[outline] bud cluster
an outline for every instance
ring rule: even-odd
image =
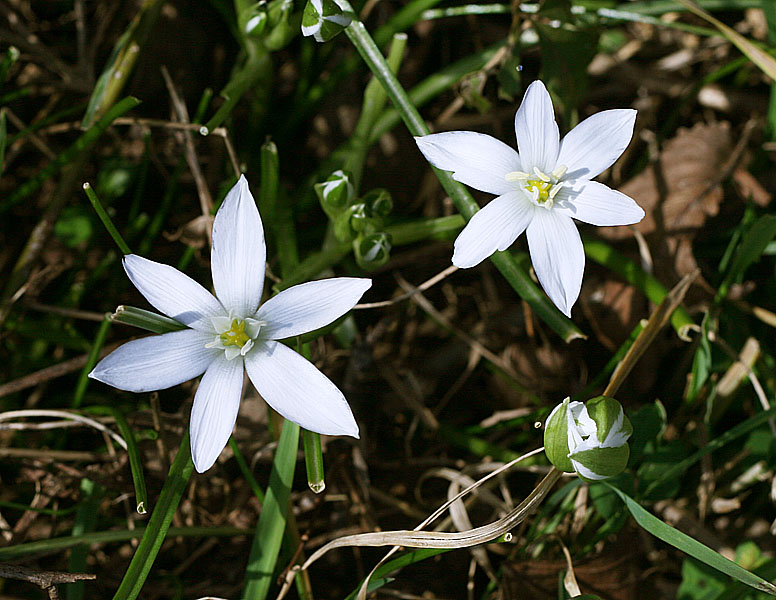
[[[341,170],[336,170],[325,181],[318,183],[314,187],[322,207],[332,222],[334,235],[340,242],[352,242],[356,261],[363,269],[375,269],[385,264],[390,259],[391,240],[389,234],[384,231],[384,217],[389,215],[393,207],[391,195],[387,190],[380,188],[374,189],[360,197],[356,197],[354,187],[351,182],[349,174]]]

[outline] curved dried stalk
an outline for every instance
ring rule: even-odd
[[[301,569],[306,569],[327,552],[335,548],[351,546],[400,546],[418,548],[461,548],[489,542],[508,532],[533,512],[562,475],[560,471],[553,468],[530,494],[514,509],[501,519],[483,526],[461,532],[397,531],[367,533],[341,537],[330,542],[315,552],[303,565]]]

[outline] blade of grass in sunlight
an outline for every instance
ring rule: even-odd
[[[774,58],[733,29],[714,17],[692,0],[675,0],[680,4],[696,15],[715,26],[722,34],[726,38],[733,44],[770,78],[776,83],[776,60]]]
[[[20,186],[9,196],[0,202],[0,215],[4,213],[30,195],[37,191],[44,181],[56,174],[64,167],[74,161],[77,156],[88,150],[115,120],[140,104],[140,100],[132,97],[128,97],[123,99],[108,110],[105,115],[101,118],[70,146],[61,153],[35,176]]]
[[[264,600],[267,596],[270,587],[275,580],[274,572],[286,524],[286,518],[289,507],[290,490],[292,485],[299,442],[300,426],[285,420],[276,451],[267,491],[252,545],[245,574],[245,584],[242,598],[246,600]]]
[[[171,522],[194,467],[191,455],[188,427],[171,467],[144,534],[114,596],[114,600],[134,600],[139,594],[153,565],[155,559],[167,534]]]
[[[729,560],[707,546],[667,524],[653,515],[645,509],[632,498],[607,482],[602,483],[611,489],[620,497],[635,520],[642,528],[663,541],[721,572],[756,589],[772,595],[776,595],[776,586]]]

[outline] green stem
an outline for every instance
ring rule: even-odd
[[[124,255],[132,254],[130,249],[114,225],[108,214],[104,209],[95,192],[89,182],[83,183],[83,188],[95,211],[106,229]]]
[[[298,425],[290,421],[285,421],[278,443],[267,491],[248,560],[243,596],[244,600],[264,600],[275,578],[274,571],[286,524],[292,483],[295,469],[300,429]]]
[[[72,403],[72,408],[79,408],[81,404],[89,382],[88,375],[96,364],[101,350],[105,342],[111,323],[110,313],[100,324],[89,354],[87,361],[80,373]]]
[[[182,439],[180,448],[170,469],[153,513],[139,545],[115,595],[113,600],[134,600],[140,593],[168,531],[171,522],[194,467],[191,456],[189,434],[188,429]]]
[[[323,492],[325,488],[324,469],[320,434],[306,430],[302,430],[303,436],[303,442],[306,465],[306,470],[308,485],[313,492],[317,494]]]

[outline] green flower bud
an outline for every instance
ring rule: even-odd
[[[629,456],[629,447],[627,442],[633,431],[632,426],[619,403],[615,399],[603,396],[599,396],[588,401],[584,404],[566,399],[552,411],[546,422],[544,440],[546,456],[556,468],[565,472],[576,472],[586,480],[602,480],[617,475],[625,469]]]
[[[252,5],[238,15],[238,23],[242,31],[246,34],[252,37],[261,37],[267,26],[269,19],[267,11],[267,4],[265,0]]]
[[[314,185],[314,188],[323,209],[331,219],[337,218],[346,208],[354,197],[355,193],[354,188],[350,180],[350,175],[341,170],[337,170],[332,173],[326,181]]]
[[[288,44],[298,34],[299,20],[299,13],[294,14],[294,4],[293,0],[271,0],[267,7],[268,20],[267,27],[267,31],[264,37],[264,44],[267,49],[271,51],[279,50]]]
[[[334,0],[308,0],[303,13],[301,29],[304,36],[313,36],[316,41],[325,42],[333,38],[352,22],[352,15],[345,13]]]
[[[381,232],[359,236],[353,243],[354,253],[357,263],[360,267],[368,270],[375,269],[386,264],[390,257],[390,252],[391,246],[389,233]]]
[[[387,216],[392,211],[393,205],[391,194],[385,189],[381,188],[377,188],[372,190],[363,196],[362,200],[367,206],[372,215],[383,217]]]

